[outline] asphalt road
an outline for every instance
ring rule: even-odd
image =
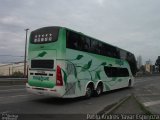
[[[150,111],[153,113],[151,114],[160,114],[160,76],[153,76],[155,77],[151,77],[141,78],[137,79],[136,82],[135,87],[133,93],[134,91],[134,93],[142,104]]]
[[[131,94],[135,94],[142,103],[149,109],[155,113],[160,113],[160,76],[154,76],[150,77],[146,77],[136,78],[134,88],[130,89],[122,89],[110,92],[105,93],[99,97],[94,97],[90,99],[77,98],[75,99],[58,99],[50,97],[39,96],[30,94],[26,92],[25,87],[24,85],[1,86],[0,87],[0,114],[3,115],[4,113],[23,114],[23,115],[30,114],[37,114],[35,115],[44,114],[52,115],[55,114],[84,114],[82,115],[89,114],[94,114],[99,112],[105,108],[107,106],[114,103],[127,96]]]

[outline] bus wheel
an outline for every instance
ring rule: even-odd
[[[132,87],[132,83],[130,79],[128,83],[128,88],[131,88]]]
[[[99,84],[96,89],[95,92],[95,96],[97,96],[97,97],[101,95],[103,91],[103,85],[101,84]]]
[[[93,87],[90,85],[88,85],[86,89],[85,99],[86,98],[90,98],[92,96],[93,92]]]

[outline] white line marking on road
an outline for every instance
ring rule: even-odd
[[[143,103],[146,107],[155,105],[160,104],[160,100],[155,101],[147,102]]]
[[[9,89],[7,90],[0,90],[0,92],[8,92],[17,91],[21,91],[26,89]]]

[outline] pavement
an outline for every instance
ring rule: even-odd
[[[152,114],[152,112],[150,111],[141,103],[140,102],[135,96],[136,95],[132,94],[131,95],[124,98],[118,102],[107,109],[106,109],[98,115],[99,116],[95,118],[100,118],[102,120],[102,119],[105,120],[160,120],[160,115],[156,115]]]
[[[103,114],[124,114],[128,115],[133,114],[152,114],[151,111],[150,111],[142,104],[140,102],[133,94],[129,96],[128,96],[125,98],[124,98],[115,104],[110,108],[105,110],[104,112],[103,110]]]
[[[159,88],[160,82],[160,76],[155,76],[153,77],[144,77],[143,79],[141,78],[137,78],[135,85],[136,87],[133,88],[132,92],[129,96],[125,97],[108,108],[103,110],[100,114],[101,114],[101,118],[103,119],[102,115],[106,115],[105,118],[110,118],[108,119],[112,118],[108,116],[113,115],[112,120],[117,120],[115,119],[130,120],[160,120],[160,86]],[[145,81],[145,85],[144,83]]]
[[[130,95],[132,96],[126,97],[128,98],[124,100],[126,101],[124,101],[118,106],[116,107],[118,108],[112,109],[114,110],[109,113],[111,114],[145,114],[146,111],[145,110],[141,108],[141,106],[137,100],[136,100],[134,95]]]
[[[141,79],[140,77],[139,81],[137,81],[138,83],[136,85],[136,90],[135,88],[134,93],[136,97],[143,106],[149,111],[153,114],[160,114],[160,86],[159,88],[160,84],[160,76],[156,76],[152,77],[148,77]]]

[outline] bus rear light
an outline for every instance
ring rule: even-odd
[[[63,86],[62,76],[61,69],[59,65],[57,65],[56,76],[56,86]]]

